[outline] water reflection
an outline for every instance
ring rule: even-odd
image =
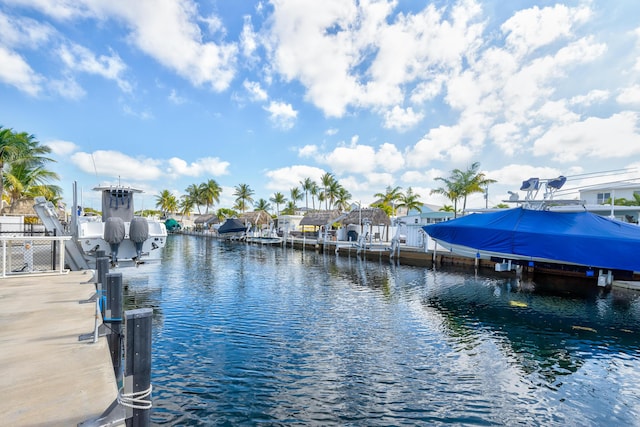
[[[595,425],[607,423],[633,425],[639,417],[640,373],[639,335],[640,305],[637,293],[616,291],[577,298],[541,294],[533,284],[451,271],[401,266],[315,252],[227,243],[174,235],[167,243],[166,259],[157,269],[138,269],[126,278],[129,304],[154,307],[157,315],[153,341],[154,423],[170,425],[287,425],[436,425],[440,424],[523,425]]]

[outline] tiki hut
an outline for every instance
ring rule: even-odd
[[[391,224],[390,218],[385,212],[385,211],[379,208],[365,208],[363,209],[355,209],[350,211],[346,217],[340,220],[341,223],[346,226],[351,225],[360,225],[366,223],[370,223],[374,234],[374,238],[380,239],[383,234],[380,227],[384,227],[388,240],[388,231]],[[359,234],[363,231],[360,229]]]
[[[323,226],[333,223],[336,219],[340,217],[340,212],[336,210],[329,210],[327,211],[318,211],[310,212],[305,215],[300,222],[300,226],[304,228],[306,226],[314,226],[314,233],[317,233],[318,229]]]
[[[206,214],[200,215],[194,220],[194,226],[196,230],[207,230],[212,225],[219,223],[219,220],[215,214]]]
[[[260,229],[269,228],[269,227],[273,221],[272,217],[265,211],[261,210],[258,211],[248,212],[240,214],[238,218],[246,224],[251,224],[252,228],[256,229]]]

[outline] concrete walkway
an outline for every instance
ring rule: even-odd
[[[103,336],[96,342],[78,340],[79,335],[93,332],[95,319],[95,304],[79,304],[79,300],[85,300],[95,293],[95,286],[86,282],[92,277],[82,272],[72,272],[66,275],[52,275],[36,277],[23,276],[0,279],[0,394],[0,426],[75,426],[80,422],[99,416],[117,397],[117,387],[106,340]]]

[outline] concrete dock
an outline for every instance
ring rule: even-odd
[[[74,426],[79,423],[98,416],[117,398],[117,387],[106,338],[102,336],[95,344],[92,340],[79,342],[79,336],[93,331],[95,322],[95,303],[79,304],[95,294],[95,285],[86,282],[92,277],[82,272],[73,272],[63,275],[23,276],[0,279],[0,393],[0,426]]]

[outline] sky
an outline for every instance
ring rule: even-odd
[[[477,161],[486,177],[498,181],[489,187],[487,201],[481,193],[470,198],[467,207],[495,206],[530,177],[549,178],[567,175],[566,195],[583,185],[640,178],[640,4],[637,0],[511,1],[495,0],[426,1],[408,0],[282,0],[260,1],[214,0],[0,0],[0,126],[31,134],[52,149],[50,169],[58,173],[65,200],[71,207],[73,181],[77,181],[83,205],[100,208],[93,186],[121,183],[145,190],[135,209],[153,209],[162,189],[181,197],[188,186],[214,179],[223,189],[218,207],[232,207],[234,187],[246,183],[255,191],[254,200],[271,198],[276,191],[288,196],[307,177],[317,181],[328,171],[362,204],[369,204],[388,187],[412,188],[426,204],[452,204],[431,190],[443,186],[437,177],[449,177],[453,169],[465,170]]]

